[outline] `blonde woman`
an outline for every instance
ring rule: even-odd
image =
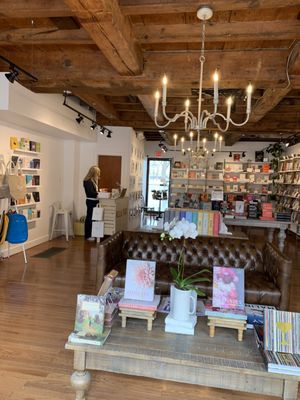
[[[94,240],[91,238],[92,224],[92,220],[93,208],[99,203],[98,196],[98,181],[100,178],[100,169],[96,166],[91,166],[85,178],[84,179],[83,184],[86,196],[86,200],[87,212],[85,222],[85,239],[90,240]]]

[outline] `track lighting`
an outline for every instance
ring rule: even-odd
[[[64,100],[63,105],[75,112],[77,113],[77,117],[75,119],[78,124],[83,124],[84,120],[84,118],[90,121],[91,121],[90,129],[94,131],[95,129],[97,133],[103,134],[101,135],[105,134],[107,138],[111,138],[112,131],[107,128],[103,126],[98,124],[95,120],[86,115],[81,112],[80,112],[73,107],[71,105],[67,104],[67,97],[71,95],[71,91],[65,91],[63,92]],[[0,58],[1,60],[1,55]]]
[[[33,82],[37,82],[38,80],[37,78],[12,62],[4,57],[0,55],[0,60],[9,65],[9,68],[11,71],[5,74],[6,78],[12,83],[17,79],[20,74],[21,73],[26,76]]]
[[[232,152],[230,150],[229,154],[229,157],[232,157]]]
[[[77,123],[80,124],[81,124],[83,120],[83,116],[79,114],[78,113],[78,117],[76,119]]]
[[[242,153],[242,157],[243,159],[246,155],[245,151],[243,151]]]
[[[14,66],[11,66],[12,71],[8,73],[5,74],[6,78],[12,83],[14,83],[14,82],[17,78],[19,74],[19,73],[18,69]]]

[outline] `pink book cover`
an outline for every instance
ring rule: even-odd
[[[160,301],[160,295],[155,295],[153,301],[143,301],[127,299],[124,298],[120,300],[119,305],[119,309],[122,310],[131,309],[149,311],[155,311],[157,308]]]
[[[220,219],[220,213],[218,212],[214,212],[213,221],[213,234],[214,236],[218,236],[219,235]]]
[[[156,264],[154,261],[138,260],[132,260],[128,259],[126,264],[125,291],[124,298],[127,299],[147,301],[153,301],[154,297],[155,273]]]
[[[213,307],[216,307],[228,309],[244,309],[244,269],[240,268],[235,268],[215,266],[213,268],[213,301],[212,303]]]

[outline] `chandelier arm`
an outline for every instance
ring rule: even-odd
[[[227,131],[229,127],[229,122],[231,121],[226,121],[227,123],[226,122],[226,127],[224,128],[222,128],[220,124],[215,121],[215,119],[212,119],[213,124],[222,132],[223,132],[223,133]]]
[[[158,128],[165,128],[170,125],[171,122],[175,122],[171,120],[170,120],[165,124],[164,125],[160,125],[157,121],[157,117],[155,116],[154,120],[155,124]]]
[[[235,123],[230,117],[229,122],[231,122],[234,126],[238,126],[237,127],[245,125],[248,121],[250,116],[250,113],[248,113],[246,119],[245,118],[244,122],[240,123]]]

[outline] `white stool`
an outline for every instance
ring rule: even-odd
[[[66,241],[68,241],[69,235],[69,231],[71,236],[74,236],[72,218],[72,212],[73,211],[62,208],[60,202],[56,202],[52,205],[53,209],[53,216],[51,232],[50,236],[50,240],[52,239],[54,231],[60,231],[64,232],[66,237]],[[55,227],[57,220],[59,216],[63,216],[64,226],[63,228],[59,229],[55,229]]]

